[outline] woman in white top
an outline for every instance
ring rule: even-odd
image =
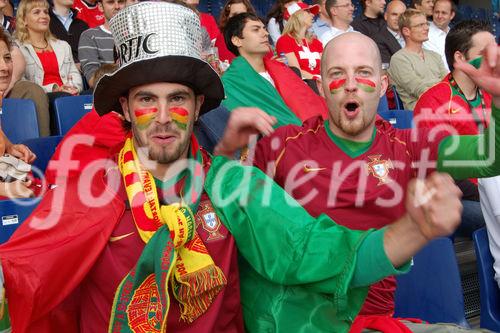
[[[83,89],[83,84],[81,76],[73,60],[70,46],[67,42],[57,39],[50,33],[49,26],[50,19],[49,14],[49,4],[44,0],[23,0],[20,4],[17,13],[15,38],[16,36],[16,41],[26,60],[25,78],[43,87],[46,92],[64,92],[73,95],[77,94]]]

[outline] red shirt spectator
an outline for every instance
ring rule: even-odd
[[[201,24],[207,31],[209,35],[211,40],[215,39],[219,36],[220,32],[217,24],[213,16],[207,13],[200,13],[200,20]],[[84,1],[82,0],[75,0],[75,2],[78,1]]]
[[[285,53],[294,53],[299,63],[301,70],[308,72],[313,75],[320,75],[320,61],[323,48],[322,44],[317,39],[313,39],[309,43],[306,38],[302,40],[302,45],[299,44],[294,38],[289,35],[283,35],[278,40],[276,48],[278,54]]]
[[[73,8],[78,11],[78,18],[82,20],[88,24],[89,28],[94,28],[101,25],[105,23],[105,19],[103,11],[101,11],[97,3],[91,4],[84,0],[74,0]]]

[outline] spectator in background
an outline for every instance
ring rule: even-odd
[[[447,70],[449,70],[445,53],[445,40],[450,29],[449,25],[455,16],[456,10],[456,6],[452,0],[436,0],[433,9],[433,19],[430,24],[429,31],[428,40],[424,42],[423,47],[428,50],[434,51],[440,55]]]
[[[79,19],[83,20],[91,28],[93,28],[104,24],[105,20],[104,14],[97,4],[97,0],[74,0],[73,7],[76,11],[77,9]]]
[[[350,0],[327,0],[325,5],[327,12],[330,17],[332,24],[329,30],[321,35],[320,40],[325,48],[328,42],[335,37],[344,33],[354,31],[353,27],[350,25],[353,20],[353,15],[355,7]]]
[[[413,0],[410,7],[420,11],[424,13],[429,21],[432,20],[434,1],[435,0]]]
[[[17,12],[16,34],[15,35],[20,49],[23,54],[26,61],[26,67],[24,75],[26,79],[42,86],[47,93],[56,92],[62,92],[74,95],[79,93],[83,87],[81,76],[73,60],[71,48],[67,42],[59,40],[53,37],[49,30],[49,24],[50,20],[48,3],[44,0],[23,0],[20,5]]]
[[[386,25],[384,18],[384,13],[386,2],[385,0],[359,0],[363,8],[363,12],[360,16],[356,17],[352,23],[354,30],[358,31],[371,38],[374,39]]]
[[[80,39],[78,50],[82,71],[90,87],[93,88],[96,82],[94,75],[98,68],[104,64],[114,64],[114,58],[113,52],[114,46],[114,41],[110,30],[109,29],[109,20],[119,11],[125,7],[125,0],[98,0],[98,5],[102,10],[105,16],[105,23],[98,27],[89,29],[83,33]]]
[[[445,46],[447,61],[451,71],[443,80],[426,91],[419,99],[414,110],[416,128],[426,127],[431,128],[439,127],[452,133],[456,132],[461,135],[474,135],[482,133],[489,123],[491,107],[491,97],[489,93],[479,88],[467,74],[458,68],[453,67],[456,61],[468,61],[479,67],[481,55],[487,46],[495,42],[495,38],[491,32],[491,27],[484,22],[473,20],[461,21],[449,31]],[[471,238],[473,232],[485,224],[479,201],[479,193],[476,179],[464,179],[457,182],[457,186],[463,191],[462,203],[464,207],[462,215],[462,222],[456,232],[457,235]],[[438,0],[434,8],[438,7]]]
[[[319,14],[314,20],[312,28],[314,33],[319,40],[321,40],[321,36],[325,33],[329,31],[332,25],[332,23],[325,5],[326,5],[326,0],[314,0],[314,4],[318,5],[320,9]]]
[[[219,35],[216,40],[215,46],[217,47],[219,54],[219,58],[222,62],[227,60],[230,64],[234,58],[234,54],[228,50],[225,43],[223,31],[224,31],[228,19],[238,14],[245,13],[249,13],[256,14],[255,10],[251,4],[248,0],[228,0],[222,10],[219,21],[219,25],[220,31]]]
[[[15,18],[10,16],[5,15],[3,11],[6,7],[8,4],[8,0],[0,0],[0,20],[4,29],[5,29],[11,34],[14,32],[15,28]]]
[[[314,79],[319,78],[320,72],[320,61],[323,47],[320,41],[310,35],[309,30],[312,26],[314,16],[318,14],[319,10],[319,5],[308,6],[306,3],[299,2],[288,6],[286,10],[290,18],[287,22],[283,31],[283,35],[278,40],[276,46],[276,50],[278,54],[284,53],[289,66],[299,68],[303,79]]]
[[[294,0],[277,0],[271,9],[267,16],[267,29],[269,33],[273,45],[276,45],[277,41],[280,37],[284,28],[286,21],[289,17],[286,13],[286,8],[290,5],[298,2]]]
[[[76,10],[71,8],[73,6],[74,0],[53,0],[51,9],[49,10],[50,20],[50,31],[57,39],[65,41],[70,45],[74,62],[79,68],[78,48],[80,37],[83,32],[89,28],[87,24],[76,16],[78,15]]]
[[[441,80],[448,72],[445,67],[440,56],[435,52],[423,49],[422,45],[428,38],[429,24],[424,13],[415,9],[409,8],[401,16],[399,20],[399,28],[405,39],[405,47],[394,54],[391,59],[388,73],[399,94],[406,110],[413,110],[413,109],[418,98],[429,88]]]
[[[9,36],[4,32],[0,30],[0,107],[2,104],[3,94],[10,84],[13,70],[13,64],[11,52],[11,44]],[[17,144],[12,144],[5,135],[0,126],[0,155],[9,154],[22,160],[27,163],[32,163],[36,157],[25,145]],[[7,182],[0,181],[0,197],[22,198],[33,196],[33,191],[29,188],[32,182],[28,181],[19,181]]]
[[[317,95],[289,68],[283,64],[266,57],[269,49],[268,33],[262,21],[255,14],[246,13],[235,16],[228,21],[225,30],[225,38],[228,48],[237,56],[229,68],[222,77],[225,90],[226,98],[222,103],[225,107],[231,111],[239,107],[258,107],[277,118],[276,127],[291,124],[299,125],[306,119],[315,115],[321,115],[326,116],[326,105],[324,99]]]
[[[374,40],[376,42],[382,57],[382,63],[390,63],[391,56],[405,46],[405,41],[399,28],[399,17],[406,11],[406,5],[401,0],[393,0],[388,3],[384,17],[386,24],[385,28],[382,28],[379,34],[375,36]]]
[[[213,44],[214,43],[215,43],[216,38],[220,35],[220,32],[218,26],[214,17],[210,14],[201,12],[197,10],[197,6],[198,6],[200,1],[198,0],[184,0],[185,3],[195,9],[199,15],[201,24],[201,26],[205,28],[205,29],[208,33]]]

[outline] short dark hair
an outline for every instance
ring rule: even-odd
[[[242,13],[232,17],[228,20],[224,29],[224,39],[227,47],[229,51],[230,51],[237,56],[239,56],[239,51],[237,47],[231,41],[232,37],[236,36],[243,39],[243,30],[245,26],[248,21],[261,21],[259,17],[252,13]]]
[[[338,0],[326,0],[325,4],[325,8],[327,13],[330,18],[331,20],[332,18],[331,12],[330,10],[333,6],[337,5]]]
[[[492,29],[490,24],[484,21],[474,20],[466,20],[460,22],[451,28],[445,39],[445,54],[449,69],[453,72],[454,56],[455,52],[458,51],[465,55],[472,47],[472,37],[479,32],[487,31],[491,33]]]

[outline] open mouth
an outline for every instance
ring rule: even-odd
[[[345,109],[350,112],[353,112],[357,110],[359,106],[359,104],[355,102],[349,102],[345,105]]]

